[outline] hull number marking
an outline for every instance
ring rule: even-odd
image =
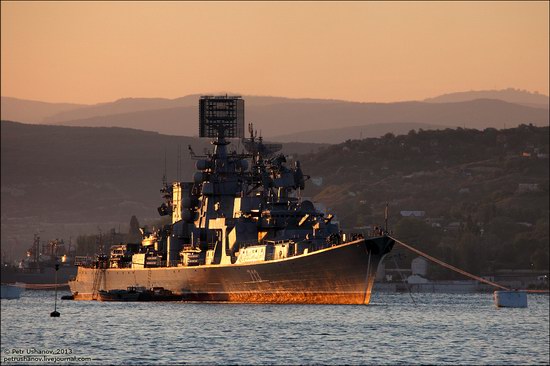
[[[251,277],[253,283],[254,282],[262,282],[262,280],[260,276],[256,270],[247,270],[247,271]]]

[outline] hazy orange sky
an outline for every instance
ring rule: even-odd
[[[291,2],[10,2],[1,2],[1,95],[53,102],[93,103],[110,101],[124,97],[159,97],[174,98],[193,93],[232,91],[244,94],[343,99],[358,101],[391,101],[421,99],[449,92],[513,87],[549,94],[549,2],[541,2]]]

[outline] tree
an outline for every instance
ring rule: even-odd
[[[78,255],[93,256],[98,250],[98,235],[79,235],[77,238],[77,243],[76,254]]]
[[[479,236],[475,235],[469,231],[464,231],[462,234],[458,243],[459,259],[458,267],[466,270],[471,272],[475,274],[479,274],[480,266],[480,262],[483,261],[483,258],[479,258],[480,249],[480,245],[481,245]]]
[[[414,218],[404,217],[394,227],[395,237],[401,241],[408,244],[421,251],[436,257],[440,257],[439,248],[440,235],[439,231],[422,220]],[[410,266],[410,261],[418,255],[408,252],[406,261],[398,264],[405,266]]]
[[[410,244],[420,250],[424,251],[428,251],[429,254],[433,254],[439,244],[440,236],[438,230],[422,220],[414,218],[410,218],[406,217],[401,219],[394,227],[395,234],[398,239]]]
[[[142,235],[140,230],[140,226],[137,217],[133,214],[130,221],[130,226],[127,241],[131,243],[138,243],[142,240]]]

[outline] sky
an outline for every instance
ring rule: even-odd
[[[197,93],[235,92],[240,94],[337,99],[366,102],[388,102],[406,100],[417,100],[457,91],[515,88],[549,94],[549,2],[173,2],[1,2],[1,95],[49,102],[98,103],[129,97],[153,97],[174,98]]]

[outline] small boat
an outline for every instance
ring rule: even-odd
[[[124,301],[122,302],[131,301],[137,301],[142,293],[146,289],[141,287],[128,287],[126,290],[122,289],[117,289],[106,291],[101,290],[98,294],[98,299],[101,301]]]
[[[182,300],[182,296],[174,294],[173,292],[162,287],[154,287],[150,289],[142,292],[139,297],[137,301],[177,301]]]
[[[3,299],[19,299],[21,294],[24,289],[13,284],[1,284],[1,293],[0,298]]]
[[[106,291],[101,290],[98,294],[98,301],[120,301],[124,302],[133,301],[178,301],[182,299],[182,297],[173,293],[173,292],[162,287],[154,287],[150,289],[145,289],[145,287],[130,286],[125,290],[121,289],[117,289]]]

